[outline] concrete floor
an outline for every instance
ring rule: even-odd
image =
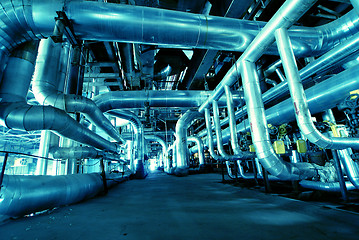
[[[219,183],[222,178],[217,174],[196,175],[180,178],[161,173],[151,175],[145,180],[134,180],[123,183],[112,189],[106,197],[98,197],[75,205],[63,207],[38,216],[8,221],[0,226],[0,239],[112,239],[141,240],[151,239],[155,240],[164,239],[172,240],[179,239],[257,239],[359,239],[359,215],[352,213],[320,206],[319,204],[297,201],[256,191]]]

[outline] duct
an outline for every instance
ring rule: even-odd
[[[145,139],[155,141],[159,143],[162,147],[162,159],[164,166],[164,171],[167,172],[169,171],[170,163],[169,164],[168,153],[168,149],[166,143],[161,137],[154,135],[145,135]]]
[[[59,84],[59,78],[57,75],[58,66],[60,65],[60,59],[62,47],[61,44],[57,44],[53,43],[52,39],[48,38],[40,41],[39,49],[34,74],[32,87],[36,100],[42,105],[49,105],[70,113],[79,112],[84,113],[87,118],[97,126],[105,131],[110,136],[117,141],[124,142],[117,130],[103,114],[93,101],[82,96],[71,94],[64,94],[57,91]],[[60,77],[64,77],[60,75]]]
[[[26,104],[26,97],[34,68],[34,64],[36,56],[37,47],[37,43],[30,42],[26,44],[13,53],[9,60],[0,85],[0,121],[2,125],[10,129],[20,129],[28,131],[41,130],[52,130],[63,136],[67,137],[79,142],[93,146],[100,149],[105,149],[114,152],[118,151],[118,145],[110,142],[95,134],[88,129],[82,126],[64,112],[55,108],[47,106],[32,106]],[[17,81],[13,81],[15,75]]]
[[[212,126],[210,118],[210,112],[208,108],[205,108],[204,111],[205,115],[205,119],[207,132],[207,143],[209,150],[210,154],[214,160],[218,161],[222,161],[224,160],[220,155],[216,154],[214,150],[213,137],[212,130]]]
[[[134,145],[135,153],[134,152],[135,158],[135,174],[136,178],[144,178],[148,175],[147,174],[144,168],[145,155],[144,142],[144,131],[142,122],[140,120],[137,115],[130,111],[120,110],[122,111],[114,110],[108,111],[108,113],[112,115],[126,120],[130,122],[134,132],[135,136],[135,141]]]
[[[286,1],[265,26],[261,30],[256,36],[250,43],[244,52],[227,73],[222,80],[216,87],[214,91],[210,97],[200,106],[199,110],[201,113],[207,105],[214,100],[218,100],[224,93],[224,86],[232,86],[237,80],[239,74],[238,70],[242,61],[246,61],[255,62],[263,55],[267,48],[271,46],[275,40],[274,33],[275,29],[282,28],[288,28],[314,4],[317,0],[294,0],[292,1]],[[301,33],[304,37],[306,33],[303,31]]]
[[[6,175],[5,174],[0,196],[0,218],[16,217],[60,206],[76,203],[95,196],[104,190],[102,176],[98,173],[93,173],[91,174],[82,174],[55,176],[34,176]]]
[[[118,91],[106,93],[96,96],[94,100],[97,106],[104,112],[112,109],[135,108],[144,108],[146,103],[148,103],[150,107],[173,107],[188,108],[197,107],[204,101],[208,98],[211,92],[205,91],[158,91],[150,90],[148,91]],[[233,95],[234,103],[238,105],[242,103],[242,97],[239,93]],[[226,104],[226,100],[224,97],[219,100],[219,105],[223,106]]]
[[[194,136],[190,136],[186,139],[190,142],[195,142],[197,146],[198,150],[199,162],[200,168],[205,165],[204,148],[203,141],[197,136],[196,136],[192,135]]]
[[[304,180],[303,180],[298,183],[302,186],[302,187],[310,189],[317,190],[333,192],[339,192],[341,191],[340,187],[339,182],[331,182],[329,183],[316,181]],[[355,188],[355,187],[350,181],[345,182],[345,183],[347,190],[354,190]]]
[[[283,180],[297,179],[301,179],[309,177],[313,177],[317,175],[315,169],[310,165],[303,163],[299,163],[295,165],[285,162],[274,152],[269,135],[267,125],[267,120],[265,116],[264,107],[261,97],[261,93],[257,73],[255,68],[255,64],[244,60],[241,64],[241,69],[243,85],[245,92],[245,97],[247,105],[250,127],[252,134],[252,141],[255,147],[257,156],[262,166],[271,174]]]
[[[287,77],[287,80],[295,111],[298,126],[306,138],[311,142],[317,145],[322,148],[337,149],[342,149],[346,148],[351,147],[355,149],[359,149],[359,138],[349,138],[327,137],[320,133],[316,128],[313,123],[311,114],[309,110],[303,86],[298,72],[297,67],[288,34],[285,29],[278,29],[275,34],[276,36],[279,51],[283,64],[284,69]]]
[[[178,176],[184,176],[188,175],[188,162],[189,154],[187,140],[187,130],[190,125],[191,125],[192,121],[201,116],[201,115],[198,111],[190,109],[191,110],[187,110],[185,114],[183,114],[176,124],[176,135],[175,133],[177,145],[176,143],[177,165],[175,170],[175,174]]]

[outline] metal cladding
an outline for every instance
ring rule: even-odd
[[[81,95],[67,94],[57,91],[59,84],[60,78],[57,77],[62,49],[62,44],[58,43],[54,43],[52,39],[48,38],[40,41],[39,52],[37,58],[33,80],[32,88],[36,99],[40,104],[53,106],[70,113],[79,112],[84,113],[89,120],[104,131],[115,140],[121,142],[123,141],[119,133],[92,100],[82,96]]]
[[[20,129],[28,131],[39,130],[53,130],[61,135],[72,139],[76,141],[90,145],[100,149],[105,149],[114,152],[119,150],[117,144],[109,142],[78,123],[63,111],[53,107],[47,106],[34,106],[26,104],[26,97],[34,67],[37,49],[37,43],[29,42],[24,45],[19,47],[12,55],[9,60],[0,85],[0,96],[1,100],[0,107],[0,116],[1,124],[11,129]],[[23,70],[18,75],[18,69]],[[12,80],[16,75],[17,81]]]
[[[194,90],[188,91],[159,91],[150,90],[146,91],[118,91],[106,93],[96,96],[94,100],[97,105],[104,112],[114,109],[133,108],[143,108],[147,102],[149,107],[169,107],[188,108],[197,107],[211,95],[211,91],[198,91]],[[233,99],[234,99],[234,103],[238,105],[242,104],[242,96],[239,94],[234,94]],[[224,97],[219,100],[219,104],[223,107],[226,103],[226,99]]]
[[[134,152],[136,164],[135,169],[135,174],[137,178],[144,178],[148,175],[147,174],[144,168],[145,153],[143,152],[145,151],[144,146],[144,131],[142,122],[140,120],[137,115],[132,112],[123,110],[114,110],[107,112],[112,115],[126,120],[130,122],[133,128],[133,129],[135,136],[134,146],[135,154]]]
[[[103,181],[101,175],[97,173],[90,174],[81,174],[61,176],[30,176],[8,175],[4,175],[3,185],[0,198],[0,217],[10,217],[19,216],[56,207],[75,203],[93,197],[103,191]]]

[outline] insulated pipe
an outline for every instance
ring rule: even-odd
[[[54,147],[50,148],[50,150],[51,155],[52,154],[53,158],[60,159],[82,159],[87,158],[98,159],[102,158],[106,160],[116,161],[123,162],[124,160],[120,158],[120,154],[112,154],[107,152],[96,150],[95,148],[89,147]]]
[[[219,109],[217,101],[213,101],[212,103],[213,109],[213,117],[215,128],[217,144],[217,148],[221,156],[226,160],[235,160],[239,158],[235,155],[231,155],[227,153],[224,149],[222,137],[222,131],[220,126]]]
[[[340,192],[341,190],[339,183],[340,182],[333,182],[329,183],[317,181],[303,180],[298,183],[302,186],[302,187],[310,189],[317,190],[332,192]],[[354,185],[351,182],[347,181],[345,183],[347,190],[352,190],[356,189]]]
[[[135,76],[134,59],[134,57],[133,44],[128,43],[124,43],[122,44],[118,44],[119,49],[121,58],[121,62],[124,72],[127,82],[128,80],[130,83]]]
[[[193,90],[189,91],[160,91],[151,90],[147,91],[118,91],[106,93],[96,96],[94,100],[98,107],[104,112],[112,109],[135,108],[145,108],[145,103],[149,103],[149,107],[175,107],[188,108],[197,107],[204,101],[208,98],[211,93],[210,91],[197,91]],[[242,103],[243,98],[239,93],[233,95],[234,104],[238,105]],[[226,104],[226,100],[224,97],[220,99],[219,103],[222,107]]]
[[[185,114],[183,114],[176,124],[176,135],[175,133],[177,145],[176,143],[177,165],[175,170],[175,174],[178,176],[184,176],[188,175],[188,163],[189,153],[187,139],[187,130],[193,120],[200,117],[201,115],[197,110],[189,109],[191,110],[187,110]]]
[[[254,154],[250,153],[245,153],[241,151],[238,141],[237,133],[236,128],[236,122],[234,112],[234,107],[232,94],[229,86],[224,86],[226,96],[227,104],[227,108],[229,120],[229,125],[231,137],[231,146],[234,153],[239,159],[249,159],[254,157]],[[220,128],[220,123],[219,126]]]
[[[207,132],[207,142],[210,154],[214,160],[219,161],[223,161],[224,159],[214,151],[213,135],[212,130],[212,126],[210,118],[210,110],[207,108],[205,108],[204,111],[205,115],[205,119]]]
[[[119,133],[111,123],[103,114],[103,113],[96,105],[93,101],[80,95],[70,94],[66,94],[57,91],[59,83],[58,70],[61,55],[62,45],[58,43],[54,43],[51,38],[40,40],[39,49],[34,74],[32,87],[36,100],[42,105],[49,105],[70,113],[79,112],[84,113],[87,118],[115,140],[120,142],[124,142]]]
[[[95,134],[81,125],[69,116],[64,111],[48,106],[32,106],[26,104],[26,96],[30,83],[32,74],[34,70],[34,64],[36,57],[37,47],[37,43],[29,42],[15,51],[9,60],[0,85],[0,96],[1,100],[0,107],[0,121],[2,125],[10,129],[20,129],[28,131],[41,130],[52,130],[63,136],[67,137],[79,142],[93,146],[100,149],[105,149],[114,152],[118,151],[118,145],[110,142]],[[13,81],[15,75],[17,81]]]
[[[167,172],[169,171],[169,166],[168,151],[167,145],[165,141],[160,137],[155,135],[145,135],[145,139],[155,141],[159,143],[162,147],[162,158],[164,166],[164,171]]]
[[[13,4],[2,4],[2,17],[6,27],[2,32],[0,41],[4,50],[9,50],[20,42],[39,37],[47,37],[52,34],[54,27],[54,19],[57,15],[56,11],[64,10],[68,17],[73,22],[75,34],[83,40],[91,40],[121,42],[130,42],[154,45],[161,45],[182,48],[198,48],[234,51],[243,51],[247,48],[249,43],[265,25],[265,23],[196,14],[146,7],[85,1],[77,1],[51,0],[47,1],[37,0],[30,0],[24,5],[21,0],[8,0]],[[306,55],[313,53],[319,53],[324,49],[328,49],[338,42],[337,40],[344,38],[356,31],[356,16],[353,12],[334,22],[318,28],[295,27],[291,32],[297,41],[297,54]],[[298,4],[293,7],[299,10],[302,5]],[[298,1],[291,1],[293,6]],[[270,49],[270,53],[276,50]],[[348,27],[342,28],[344,24]],[[303,1],[299,2],[304,5]]]
[[[55,176],[34,176],[6,175],[5,174],[0,196],[0,219],[3,218],[16,217],[56,207],[75,203],[93,197],[103,191],[103,181],[101,175],[97,173],[93,173],[91,174],[82,174]]]
[[[335,47],[314,61],[310,63],[303,68],[299,71],[300,77],[304,85],[312,81],[311,76],[315,74],[317,75],[329,69],[334,66],[337,66],[344,61],[346,61],[354,55],[359,49],[359,33],[357,33],[351,37],[347,40],[339,44]],[[262,98],[265,105],[271,102],[276,99],[284,97],[285,95],[289,93],[287,81],[285,81],[278,84],[274,87],[263,93]],[[245,105],[238,109],[235,113],[235,119],[239,119],[245,117],[247,114],[247,109]],[[226,118],[221,121],[221,126],[227,125],[229,121],[229,118]],[[201,137],[205,136],[206,131],[203,131],[197,135]],[[281,61],[278,62],[281,64]]]
[[[354,9],[359,16],[359,1],[357,0],[350,0],[351,4],[353,5]]]
[[[135,136],[134,151],[135,149],[135,169],[136,173],[135,174],[136,178],[145,178],[147,175],[146,171],[144,167],[144,161],[145,161],[144,157],[145,153],[144,144],[144,132],[143,125],[141,121],[138,117],[137,115],[130,111],[120,110],[122,111],[116,110],[112,110],[107,112],[109,113],[109,114],[122,119],[128,120],[133,128],[133,129]]]
[[[351,153],[352,153],[351,149],[345,149],[341,150],[338,150],[338,154],[340,158],[342,164],[344,168],[346,174],[350,182],[358,189],[359,189],[359,169],[357,164],[351,157]]]
[[[196,136],[192,135],[194,136],[190,136],[186,139],[190,142],[195,142],[197,146],[198,151],[199,161],[200,168],[205,165],[204,148],[203,141],[197,136]]]
[[[227,73],[222,80],[216,87],[211,96],[200,106],[199,111],[202,112],[204,108],[214,100],[218,100],[222,96],[224,92],[224,86],[232,86],[237,80],[239,74],[238,71],[240,67],[240,64],[244,61],[256,62],[275,41],[274,31],[279,28],[288,28],[292,26],[294,22],[302,16],[317,0],[287,0],[279,9],[265,26],[261,30],[256,36],[250,43],[247,47],[244,52]],[[303,31],[301,36],[305,36],[305,32]]]
[[[309,110],[304,90],[298,71],[295,58],[287,31],[284,28],[276,30],[275,34],[279,51],[283,64],[287,79],[288,84],[294,107],[298,126],[305,137],[311,142],[325,149],[342,149],[351,147],[355,149],[359,149],[359,138],[349,138],[327,137],[320,133],[314,125],[311,114]]]
[[[245,92],[245,96],[252,138],[252,141],[255,147],[257,156],[262,166],[273,175],[283,180],[293,180],[304,179],[304,178],[317,176],[317,173],[311,164],[299,163],[295,165],[285,162],[276,154],[272,146],[268,130],[266,116],[265,118],[264,106],[261,97],[261,92],[259,84],[257,72],[255,66],[255,64],[244,60],[241,64],[241,70],[243,85]]]

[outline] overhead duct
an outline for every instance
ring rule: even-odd
[[[32,89],[36,99],[41,105],[49,105],[65,111],[71,113],[79,112],[84,113],[87,118],[115,140],[123,143],[123,141],[119,133],[111,123],[103,114],[103,113],[96,105],[93,101],[80,95],[69,94],[65,94],[62,92],[57,91],[59,83],[57,75],[58,73],[58,68],[62,49],[59,43],[54,43],[52,39],[48,38],[40,41],[39,49],[35,67],[35,70],[33,80]]]
[[[101,149],[108,150],[114,152],[118,151],[118,145],[110,142],[95,134],[81,125],[69,116],[64,111],[48,106],[34,106],[26,104],[26,97],[29,87],[36,57],[37,49],[37,42],[29,42],[22,46],[13,53],[9,60],[0,85],[0,96],[1,100],[0,107],[0,120],[2,125],[10,129],[19,129],[28,131],[41,130],[52,130],[61,135],[82,143]],[[13,81],[15,75],[17,81]]]
[[[244,51],[252,40],[264,26],[264,22],[250,21],[188,13],[184,12],[137,6],[130,6],[123,4],[116,4],[87,1],[71,1],[53,0],[46,1],[38,0],[29,0],[24,5],[22,0],[8,0],[9,4],[1,3],[0,18],[5,25],[1,34],[1,50],[9,52],[17,45],[28,40],[50,36],[54,28],[54,18],[57,17],[56,11],[64,10],[69,19],[73,22],[73,26],[77,36],[84,40],[91,40],[121,42],[129,42],[154,45],[159,45],[189,49],[196,48],[236,51]],[[336,21],[317,28],[293,27],[290,32],[292,38],[295,43],[296,55],[300,56],[318,54],[331,48],[341,40],[357,32],[358,18],[354,10]],[[275,51],[275,47],[268,52]],[[178,24],[179,18],[182,24]],[[105,16],[112,16],[111,19]]]
[[[359,149],[359,138],[350,138],[328,137],[324,136],[314,125],[311,114],[309,110],[304,90],[298,71],[295,59],[289,37],[285,29],[278,29],[275,33],[278,47],[285,71],[290,92],[296,116],[297,123],[303,135],[311,142],[325,149],[342,149],[351,147],[355,149]]]
[[[204,101],[208,98],[211,93],[210,91],[197,91],[193,90],[189,91],[156,91],[150,90],[148,91],[119,91],[106,93],[96,96],[94,100],[98,107],[104,112],[112,109],[135,108],[144,108],[147,102],[149,107],[169,107],[188,108],[197,107]],[[238,93],[233,95],[234,103],[238,105],[242,104],[242,96]],[[226,103],[226,99],[224,97],[219,100],[219,104],[223,107]]]
[[[176,166],[175,173],[178,176],[184,176],[188,175],[188,169],[189,153],[187,139],[187,130],[190,125],[195,119],[200,117],[201,115],[198,111],[190,109],[191,110],[187,110],[185,114],[183,114],[176,124],[176,135],[175,133],[176,139],[176,149],[173,153],[177,155],[177,162]]]
[[[144,131],[142,122],[140,120],[137,115],[130,111],[120,110],[122,111],[116,110],[112,110],[107,112],[112,115],[120,118],[129,121],[134,130],[135,138],[134,146],[135,152],[135,174],[136,178],[145,178],[147,175],[146,168],[145,170],[144,163],[145,159],[144,158],[145,153],[143,152],[145,151],[144,146]]]
[[[164,167],[164,171],[167,172],[169,171],[169,161],[167,153],[168,150],[166,142],[160,137],[155,135],[145,135],[145,139],[148,140],[154,141],[159,143],[162,147],[162,159]]]

